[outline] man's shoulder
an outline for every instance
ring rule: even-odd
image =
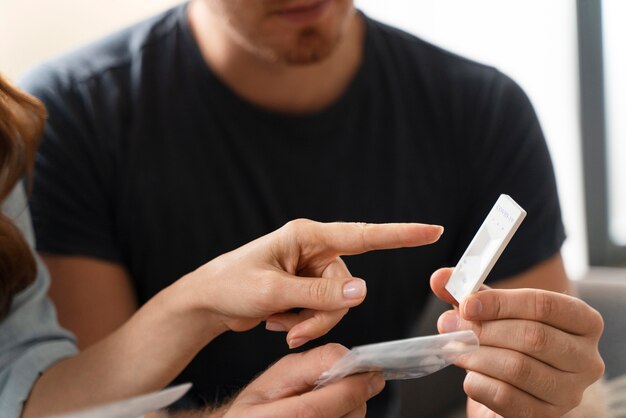
[[[19,82],[20,86],[35,95],[44,94],[51,89],[65,89],[101,76],[114,71],[129,71],[134,62],[141,63],[141,58],[148,49],[159,48],[161,43],[171,34],[178,24],[184,11],[185,5],[179,5],[149,18],[117,31],[102,38],[39,64],[24,75]]]
[[[401,63],[416,74],[438,78],[445,78],[452,82],[458,81],[473,82],[481,82],[506,77],[494,67],[468,58],[431,43],[418,36],[401,29],[367,17],[368,35],[372,38],[372,43],[378,52],[384,54],[387,59]]]

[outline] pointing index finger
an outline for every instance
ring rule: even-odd
[[[321,224],[315,236],[329,250],[340,255],[353,255],[375,250],[413,247],[435,243],[443,233],[443,226],[413,223],[392,223],[384,224],[362,223],[338,223]]]

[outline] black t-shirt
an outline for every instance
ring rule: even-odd
[[[492,280],[519,273],[556,254],[564,239],[554,175],[546,144],[532,106],[520,87],[495,69],[457,56],[403,32],[367,18],[363,63],[342,97],[320,113],[296,116],[271,112],[244,101],[217,78],[206,65],[193,38],[186,16],[186,5],[182,5],[85,48],[41,66],[24,78],[22,85],[45,102],[50,115],[37,163],[32,206],[39,251],[95,257],[123,264],[132,276],[140,304],[174,281],[213,258],[301,217],[322,221],[419,222],[445,225],[446,231],[439,242],[427,247],[376,252],[344,259],[354,275],[367,279],[368,295],[363,305],[353,309],[328,335],[305,347],[332,341],[351,346],[405,337],[429,295],[429,275],[440,266],[454,266],[500,193],[510,194],[529,214],[490,275]],[[262,325],[247,333],[224,333],[203,350],[181,376],[180,381],[192,381],[198,397],[210,401],[226,397],[288,351],[283,333],[266,332]],[[387,394],[371,401],[368,416],[381,416]]]

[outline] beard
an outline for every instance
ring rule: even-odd
[[[249,13],[245,13],[246,3],[250,0],[204,0],[210,12],[219,18],[227,32],[235,43],[252,55],[275,64],[294,65],[308,65],[318,63],[328,58],[340,44],[343,37],[348,31],[351,21],[355,14],[352,0],[333,0],[332,8],[324,19],[310,25],[302,27],[294,31],[294,26],[276,24],[275,18],[267,22],[273,10],[280,10],[280,6],[288,3],[292,0],[266,0],[267,4],[259,2],[256,8],[252,8]]]
[[[327,58],[335,49],[339,42],[339,37],[332,39],[324,35],[314,28],[304,28],[296,37],[295,44],[290,47],[285,51],[281,53],[277,51],[276,56],[277,60],[288,65],[305,65],[317,63]]]
[[[318,63],[329,57],[337,47],[340,42],[341,37],[341,33],[336,33],[332,35],[327,34],[314,27],[307,27],[302,29],[294,36],[292,41],[285,43],[283,39],[276,43],[269,40],[265,42],[253,41],[254,37],[235,34],[235,38],[240,45],[249,52],[264,60],[274,63],[295,66],[303,66]]]

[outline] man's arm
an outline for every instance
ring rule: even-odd
[[[43,259],[49,270],[52,278],[49,293],[56,307],[60,324],[75,334],[80,350],[85,349],[113,332],[131,317],[138,309],[130,277],[124,268],[116,264],[92,258],[76,256],[61,256],[43,255]]]
[[[366,282],[351,276],[343,263],[338,263],[341,255],[352,255],[379,249],[413,247],[433,243],[439,239],[444,228],[435,225],[407,224],[320,223],[306,220],[296,220],[273,232],[211,261],[173,283],[153,297],[116,330],[77,355],[61,360],[45,371],[34,385],[23,413],[24,418],[72,410],[157,390],[171,382],[202,348],[217,336],[227,331],[244,331],[270,319],[281,324],[292,346],[295,339],[300,344],[325,334],[338,322],[349,308],[359,305],[366,297]],[[269,396],[277,396],[274,406],[260,407],[258,416],[277,416],[274,411],[289,410],[301,411],[317,399],[321,401],[325,391],[332,399],[333,389],[307,393],[315,386],[314,381],[330,364],[328,351],[318,351],[320,368],[306,377],[297,374],[308,371],[296,364],[298,355],[280,364],[292,364],[293,370],[288,366],[273,368],[242,394],[247,401],[239,403],[240,413],[227,416],[251,416],[246,409],[257,402],[265,403]],[[373,393],[351,404],[349,399],[340,395],[335,412],[330,404],[320,404],[315,411],[332,409],[319,417],[344,416],[356,407],[360,416],[365,412],[364,400]],[[90,295],[98,309],[106,312],[111,308],[102,294]],[[69,263],[63,267],[77,281],[79,271],[71,269]],[[258,387],[268,387],[267,396],[258,398]],[[99,271],[98,280],[107,280],[105,267]],[[349,382],[345,383],[346,396],[354,391]],[[301,312],[284,314],[297,307],[302,308]],[[84,269],[92,266],[88,263],[76,263]],[[94,306],[85,306],[86,312],[94,311]],[[83,272],[86,278],[92,277],[90,272]],[[82,317],[80,323],[89,325]],[[297,396],[306,391],[308,396]],[[76,294],[74,290],[63,295]],[[304,271],[307,276],[297,276]],[[75,297],[81,302],[81,294]]]
[[[566,273],[560,253],[522,273],[503,280],[497,281],[490,284],[492,288],[510,289],[523,288],[535,288],[553,291],[563,293],[572,294],[573,290]]]

